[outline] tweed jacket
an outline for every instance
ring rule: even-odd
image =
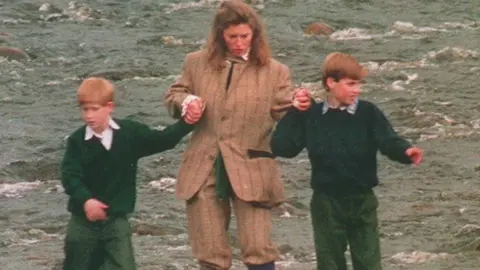
[[[201,50],[186,55],[182,68],[182,74],[166,93],[164,102],[170,115],[175,118],[179,118],[181,113],[181,105],[185,98],[191,94],[201,97],[206,106],[204,112],[191,137],[180,168],[176,190],[177,198],[187,200],[193,197],[203,185],[214,167],[214,162],[220,150],[224,160],[227,173],[236,196],[245,201],[265,203],[271,205],[276,205],[284,201],[285,195],[278,167],[269,147],[272,131],[275,124],[292,104],[293,92],[289,67],[273,59],[263,66],[258,66],[238,58],[230,56],[226,57],[225,67],[216,71],[208,62],[207,51]],[[226,90],[227,79],[233,62],[230,85]]]

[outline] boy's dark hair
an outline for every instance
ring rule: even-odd
[[[328,54],[323,63],[322,68],[322,82],[327,91],[329,91],[327,84],[327,79],[331,78],[337,82],[342,79],[347,78],[355,80],[361,80],[368,75],[368,71],[358,62],[354,56],[347,54],[339,52],[335,52]]]

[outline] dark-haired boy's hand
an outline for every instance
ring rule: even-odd
[[[299,110],[302,111],[306,111],[311,105],[310,92],[305,88],[297,88],[296,90],[295,88],[295,93],[293,99],[293,106]]]
[[[419,148],[415,147],[411,147],[406,150],[405,153],[410,159],[412,162],[412,164],[417,165],[422,161],[423,155],[423,151]]]

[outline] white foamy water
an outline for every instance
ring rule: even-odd
[[[180,3],[170,4],[169,8],[165,9],[166,14],[187,9],[197,8],[201,7],[216,6],[220,3],[224,1],[222,0],[201,0],[199,1],[193,1],[182,3]],[[263,5],[266,0],[252,0],[250,1],[246,1],[250,4],[251,4],[258,9],[263,9],[265,5]],[[269,2],[276,2],[279,0],[273,0]]]
[[[29,191],[33,190],[38,189],[42,182],[37,180],[38,181],[30,182],[8,183],[0,184],[0,196],[10,198],[19,198],[24,196]]]
[[[392,27],[395,32],[400,33],[420,33],[431,32],[442,31],[446,31],[446,29],[441,29],[433,27],[419,27],[414,25],[413,23],[409,22],[396,21],[393,25]]]
[[[448,60],[469,59],[476,59],[479,57],[479,53],[477,51],[463,48],[459,47],[444,47],[443,49],[436,51],[434,51],[428,52],[427,57],[431,59],[440,60]]]
[[[460,22],[447,22],[440,24],[435,27],[425,26],[417,26],[410,22],[397,21],[393,23],[390,31],[383,33],[372,33],[365,29],[359,28],[350,28],[338,30],[331,34],[330,39],[336,41],[361,40],[367,40],[399,37],[403,39],[410,39],[414,40],[419,39],[427,38],[429,34],[434,34],[440,32],[448,32],[455,31],[459,29],[468,30],[474,30],[478,29],[477,23],[473,22],[462,23]]]
[[[156,190],[164,192],[173,193],[175,192],[175,185],[177,181],[175,178],[165,177],[159,180],[151,181],[149,184],[150,187]]]
[[[401,62],[395,61],[387,61],[381,64],[377,62],[373,61],[366,62],[362,63],[370,72],[389,71],[400,69],[402,70],[407,69],[413,69],[425,67],[430,66],[435,66],[435,65],[427,63],[427,59],[425,58],[418,61]]]
[[[392,83],[388,88],[392,90],[401,91],[407,90],[406,89],[406,88],[410,83],[418,78],[418,74],[416,73],[410,74],[403,72],[402,73],[408,78],[405,80],[397,80]]]
[[[68,20],[80,22],[90,21],[94,20],[103,21],[109,21],[104,18],[102,13],[100,11],[90,7],[89,5],[83,2],[75,1],[70,1],[64,9],[62,9],[49,3],[45,3],[40,6],[38,10],[44,14],[40,14],[40,18],[48,22],[60,20]]]
[[[38,243],[42,241],[50,240],[54,239],[58,240],[63,238],[63,235],[55,234],[51,234],[44,231],[44,230],[33,228],[28,230],[16,230],[8,229],[0,234],[0,245],[11,247],[16,246],[26,246]]]
[[[165,13],[170,13],[178,11],[185,9],[195,8],[202,7],[216,3],[218,3],[222,1],[220,0],[201,0],[197,2],[190,2],[182,3],[170,4],[170,7],[165,10]]]

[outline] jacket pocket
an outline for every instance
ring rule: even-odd
[[[276,156],[270,152],[261,150],[248,149],[247,152],[248,156],[250,159],[259,158],[270,158],[274,159]]]

